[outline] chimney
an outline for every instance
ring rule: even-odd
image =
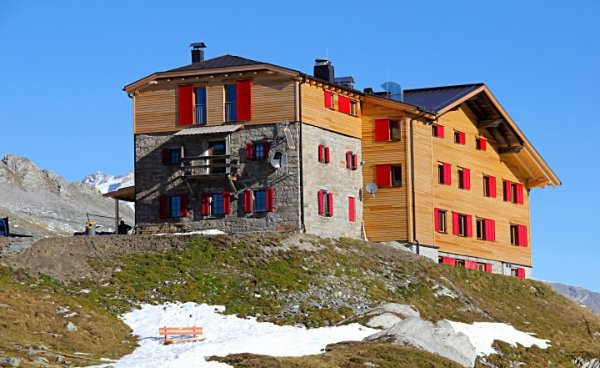
[[[192,58],[192,63],[196,63],[203,62],[204,60],[204,48],[206,48],[205,44],[202,42],[198,42],[200,43],[194,43],[190,44],[190,47],[192,47],[192,54],[191,52]]]
[[[330,61],[326,59],[316,59],[314,67],[314,77],[324,80],[330,83],[334,83],[334,68]]]

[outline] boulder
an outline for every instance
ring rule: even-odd
[[[14,357],[0,357],[0,367],[10,367],[15,368],[20,366],[21,360],[20,358]]]

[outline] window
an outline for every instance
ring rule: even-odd
[[[516,187],[516,183],[510,183],[510,190],[513,195],[511,197],[513,203],[517,203],[517,198],[516,193],[517,189]]]
[[[456,266],[459,267],[466,268],[466,261],[461,259],[457,259],[455,263]]]
[[[447,211],[435,208],[434,211],[435,231],[442,233],[446,233],[447,232],[446,225],[446,215]]]
[[[348,220],[351,222],[355,222],[356,220],[356,211],[355,198],[353,197],[348,197]]]
[[[466,237],[472,237],[472,216],[464,214],[453,212],[453,234],[456,235]]]
[[[359,165],[358,160],[358,155],[349,151],[347,152],[346,153],[346,165],[347,169],[354,170],[352,171],[357,170]]]
[[[345,113],[350,115],[357,116],[358,114],[358,103],[356,100],[352,100],[348,97],[339,95],[341,96],[338,96],[338,108],[339,112]]]
[[[380,187],[398,187],[402,186],[402,172],[401,165],[393,165],[389,164],[387,165],[376,165],[376,184]]]
[[[484,219],[478,218],[476,220],[476,235],[477,239],[483,240],[484,239],[485,223]]]
[[[432,133],[433,137],[442,138],[444,138],[444,125],[434,124],[432,126]]]
[[[207,121],[207,116],[206,93],[206,87],[199,87],[195,89],[195,99],[196,97],[195,105],[195,124],[205,125]]]
[[[324,103],[326,108],[331,109],[335,109],[334,102],[334,93],[330,91],[324,91]]]
[[[511,270],[511,275],[518,278],[523,279],[525,278],[525,270],[524,268],[512,267]]]
[[[489,241],[495,241],[495,221],[490,219],[478,218],[476,220],[476,231],[477,239]]]
[[[264,212],[267,210],[266,191],[264,190],[257,190],[259,191],[254,191],[254,196],[255,212]]]
[[[220,216],[224,214],[223,198],[223,194],[219,193],[217,193],[212,195],[211,208],[211,212],[213,216]]]
[[[459,168],[458,171],[458,178],[459,184],[458,184],[460,189],[470,190],[470,169],[464,168]]]
[[[181,153],[183,149],[184,148],[180,147],[178,148],[164,148],[162,151],[162,163],[165,165],[176,165],[180,164],[181,160]]]
[[[329,147],[322,144],[321,143],[318,147],[318,162],[326,164],[330,162],[330,149]]]
[[[201,200],[201,215],[204,216],[222,217],[231,213],[231,194],[228,192],[223,192],[221,193],[202,193]]]
[[[237,90],[236,85],[225,85],[225,121],[229,122],[237,120]]]
[[[248,142],[246,146],[246,155],[249,160],[259,161],[268,159],[270,147],[270,142]]]
[[[181,200],[180,196],[170,196],[169,199],[169,217],[173,218],[174,217],[179,217],[181,212]]]
[[[481,137],[477,137],[479,138],[476,138],[476,148],[477,150],[486,151],[487,144],[487,140]]]
[[[484,263],[477,263],[477,270],[482,272],[486,272],[486,264]]]
[[[465,145],[466,141],[464,132],[456,131],[454,133],[454,143],[458,144]]]
[[[329,192],[325,190],[320,190],[318,193],[318,214],[322,216],[332,217],[334,213],[333,198],[333,193]]]
[[[504,201],[511,202],[512,200],[512,194],[511,189],[512,187],[510,182],[505,180],[504,182],[503,180],[503,195]]]
[[[209,143],[209,148],[208,152],[211,157],[209,161],[209,174],[221,174],[227,172],[227,160],[225,156],[226,154],[226,141],[213,141]]]
[[[374,123],[375,127],[374,137],[376,142],[380,142],[397,141],[401,140],[401,134],[400,125],[399,121],[395,120],[383,119],[376,119]]]
[[[439,263],[446,264],[451,266],[455,266],[456,264],[456,259],[451,257],[443,256],[441,256],[437,259],[439,259]]]
[[[511,224],[510,227],[510,232],[511,244],[517,246],[528,247],[528,233],[527,226],[523,225]]]
[[[187,200],[187,195],[176,195],[167,197],[165,196],[161,196],[161,207],[160,211],[161,213],[161,217],[177,218],[182,217],[188,217]]]
[[[439,163],[438,166],[438,180],[439,184],[450,185],[451,185],[451,165],[447,163]]]
[[[492,176],[483,175],[483,192],[484,196],[494,198],[496,197],[496,178]]]
[[[518,204],[524,204],[524,186],[520,183],[516,183],[505,180],[503,183],[504,195],[504,201],[510,202]]]
[[[357,116],[358,114],[358,102],[354,100],[351,100],[350,103],[350,115]]]
[[[267,188],[263,190],[253,190],[255,191],[249,189],[244,192],[244,209],[245,213],[275,212],[275,207],[274,188]]]
[[[253,158],[257,160],[264,160],[266,156],[265,153],[265,144],[263,143],[259,143],[254,145],[254,153]]]

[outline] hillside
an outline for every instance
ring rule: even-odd
[[[90,213],[109,217],[114,216],[114,201],[108,198],[104,198],[99,190],[87,184],[79,183],[70,183],[54,172],[41,169],[29,159],[9,154],[0,161],[0,216],[10,216],[11,228],[15,233],[42,237],[56,235],[66,235],[78,231],[83,231],[85,227],[86,213]],[[121,214],[127,223],[133,223],[133,211],[129,206],[121,205]],[[94,216],[92,220],[97,221],[99,225],[104,225],[106,230],[114,224],[113,220]]]
[[[576,367],[571,362],[577,357],[587,360],[600,356],[600,318],[555,292],[547,284],[440,265],[393,247],[345,239],[339,241],[308,236],[260,234],[256,235],[203,237],[149,236],[53,238],[40,241],[21,254],[0,259],[5,266],[0,267],[0,305],[4,311],[0,315],[0,355],[20,356],[24,366],[30,366],[32,357],[39,356],[80,365],[99,363],[100,358],[116,359],[134,349],[135,343],[128,327],[116,317],[144,303],[158,304],[177,301],[225,305],[227,314],[250,316],[280,325],[301,324],[310,327],[331,326],[356,320],[356,315],[389,302],[412,305],[424,320],[437,321],[444,319],[461,322],[505,322],[522,331],[535,333],[537,337],[551,341],[548,349],[516,347],[501,342],[494,345],[502,354],[494,354],[476,363],[476,367],[509,367],[521,362],[533,366]],[[459,367],[455,363],[409,347],[376,341],[330,345],[324,354],[293,358],[278,358],[245,354],[218,359],[240,367],[362,367],[365,361],[383,367],[421,367],[426,361],[429,367]],[[65,334],[66,321],[74,323],[79,331]],[[18,271],[9,267],[22,268],[28,272]]]
[[[594,292],[583,288],[566,285],[558,283],[549,283],[557,292],[581,305],[583,305],[589,308],[596,313],[600,315],[600,293]]]

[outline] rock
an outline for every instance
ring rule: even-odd
[[[44,367],[48,367],[49,366],[49,362],[47,358],[40,356],[35,356],[31,357],[31,359],[34,363],[36,363],[40,366]]]
[[[432,287],[432,289],[434,292],[434,296],[439,298],[440,297],[448,297],[452,299],[455,299],[459,297],[456,294],[446,287],[440,284],[437,284]]]
[[[54,358],[54,362],[57,364],[65,364],[66,362],[66,360],[61,356],[59,355]]]
[[[590,360],[586,360],[580,357],[577,357],[573,359],[573,363],[576,367],[581,368],[600,368],[600,358],[592,359]]]
[[[0,308],[9,308],[10,306],[8,304],[0,303]]]
[[[68,322],[64,324],[64,328],[69,332],[76,332],[77,330],[77,328],[75,324],[70,321],[68,321]]]
[[[368,341],[383,338],[392,338],[395,343],[411,346],[445,357],[460,364],[465,367],[471,368],[474,367],[476,356],[476,351],[467,336],[462,333],[456,333],[447,321],[441,321],[435,324],[427,321],[424,321],[417,317],[411,316],[389,328],[364,339]]]
[[[385,329],[393,327],[396,324],[402,321],[402,319],[396,315],[391,313],[384,313],[373,317],[365,324],[369,327],[374,328],[381,328]]]
[[[0,357],[0,367],[11,367],[15,368],[20,366],[21,360],[20,358],[14,357]]]

